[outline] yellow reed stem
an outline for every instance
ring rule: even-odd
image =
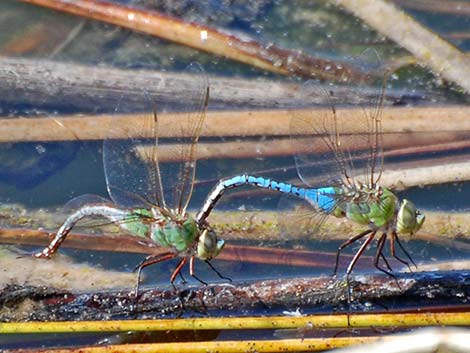
[[[147,344],[131,344],[89,347],[74,348],[53,350],[54,353],[72,353],[76,352],[85,353],[128,353],[132,352],[147,353],[159,352],[176,353],[200,353],[215,352],[224,353],[257,352],[263,353],[274,352],[303,352],[322,351],[334,348],[339,348],[355,344],[367,343],[377,341],[381,337],[344,337],[340,338],[323,338],[301,339],[273,340],[235,341],[216,341],[192,342],[159,343]]]
[[[470,312],[438,313],[398,313],[376,314],[350,314],[348,326],[348,315],[315,315],[296,317],[287,317],[283,316],[273,317],[245,317],[211,318],[173,319],[149,320],[96,321],[50,322],[10,322],[0,323],[0,334],[40,333],[116,332],[126,331],[209,330],[271,329],[295,329],[342,328],[395,327],[438,326],[465,326],[470,325]]]

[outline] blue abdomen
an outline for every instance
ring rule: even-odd
[[[305,189],[305,195],[304,197],[309,203],[325,212],[330,212],[335,205],[335,196],[337,192],[336,188],[332,187],[323,187],[325,188],[311,189]]]

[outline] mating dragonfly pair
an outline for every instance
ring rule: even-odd
[[[410,261],[415,264],[399,241],[398,234],[413,234],[419,230],[425,218],[409,200],[399,201],[392,191],[379,185],[383,161],[381,121],[384,88],[377,92],[369,107],[360,118],[351,119],[349,124],[341,120],[333,105],[318,120],[293,116],[290,128],[295,139],[300,134],[311,136],[307,152],[296,156],[296,165],[299,176],[308,187],[299,187],[259,176],[241,175],[221,180],[211,192],[200,211],[193,217],[187,213],[187,209],[194,187],[198,142],[209,102],[209,85],[207,77],[198,64],[192,64],[189,71],[196,72],[199,80],[180,131],[180,137],[164,151],[157,141],[161,132],[154,102],[148,97],[146,111],[151,112],[128,134],[133,136],[125,141],[111,136],[104,142],[103,157],[108,193],[115,204],[100,200],[85,204],[68,217],[48,246],[33,256],[40,258],[50,258],[56,251],[77,222],[86,217],[103,217],[118,225],[125,231],[154,245],[170,249],[169,251],[146,257],[138,266],[136,297],[142,269],[150,265],[178,257],[182,257],[169,279],[172,284],[188,261],[190,275],[202,282],[195,274],[195,257],[209,264],[220,277],[224,278],[209,262],[223,250],[225,240],[219,239],[207,221],[209,215],[226,190],[245,185],[274,190],[302,199],[311,205],[311,216],[316,230],[328,215],[343,217],[365,227],[364,231],[350,238],[338,247],[334,272],[336,273],[340,252],[349,245],[365,237],[364,241],[347,268],[346,273],[350,274],[359,258],[379,232],[375,262],[375,267],[390,275],[392,270],[382,252],[388,236],[391,252],[396,259],[407,265],[407,261],[400,258],[395,251],[395,244],[399,245]],[[172,163],[159,163],[165,153],[176,157],[177,161]],[[387,268],[380,267],[379,262],[381,258]],[[149,141],[151,146],[142,148]]]

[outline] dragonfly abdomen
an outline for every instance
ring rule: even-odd
[[[305,194],[303,198],[313,206],[317,208],[326,213],[332,212],[332,208],[335,203],[334,197],[337,193],[335,187],[322,187],[324,188],[310,189],[305,189]]]
[[[201,210],[196,217],[197,222],[203,223],[214,207],[217,202],[222,196],[225,190],[247,185],[254,186],[260,188],[268,189],[295,196],[305,200],[318,209],[319,208],[325,212],[330,212],[334,203],[334,196],[337,190],[333,187],[327,187],[315,189],[309,189],[295,186],[291,184],[277,181],[272,179],[253,175],[243,174],[221,180],[211,192]]]
[[[245,185],[249,185],[261,188],[279,191],[283,193],[291,194],[301,198],[305,198],[306,189],[297,187],[287,183],[278,182],[272,179],[244,174],[221,180],[218,183],[211,192],[207,198],[203,206],[196,216],[196,221],[200,224],[204,223],[206,219],[214,207],[217,202],[222,196],[226,190],[238,187]]]
[[[237,187],[243,185],[250,185],[262,188],[278,191],[283,193],[292,194],[299,197],[304,198],[305,196],[306,189],[297,187],[293,185],[288,183],[280,182],[268,178],[256,176],[252,176],[247,174],[237,176],[220,181],[224,189]]]
[[[69,216],[65,221],[56,234],[56,235],[49,245],[41,251],[35,254],[34,257],[41,258],[48,258],[55,253],[77,222],[82,219],[89,216],[98,216],[106,218],[113,222],[122,223],[129,214],[129,212],[115,207],[103,204],[96,204],[82,207]]]

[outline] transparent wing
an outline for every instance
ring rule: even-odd
[[[342,181],[345,170],[343,165],[344,161],[344,156],[340,155],[336,143],[336,135],[334,130],[336,121],[336,117],[329,107],[316,111],[315,114],[302,114],[294,115],[290,122],[291,139],[297,140],[303,138],[306,142],[300,152],[295,155],[295,162],[298,174],[302,181],[307,185],[311,187],[319,187],[329,185],[339,185]],[[320,95],[324,96],[328,93],[316,86],[314,82],[308,81],[303,88],[309,95],[316,96]]]
[[[108,192],[115,203],[128,207],[157,205],[162,208],[169,207],[183,214],[189,202],[193,189],[196,164],[197,144],[208,105],[209,87],[207,76],[199,64],[193,63],[186,69],[185,74],[190,75],[192,82],[189,92],[183,92],[184,99],[170,107],[172,111],[177,110],[170,123],[162,124],[160,113],[170,109],[159,105],[151,95],[144,90],[140,94],[142,101],[142,111],[138,113],[127,111],[125,101],[125,93],[115,111],[115,115],[110,128],[109,138],[104,142],[103,157]],[[164,134],[176,137],[164,139],[160,137]],[[164,128],[170,131],[160,131]],[[135,96],[137,92],[131,92]]]
[[[363,70],[372,73],[376,73],[377,80],[370,79],[371,93],[367,103],[363,107],[364,115],[368,125],[368,132],[367,136],[369,149],[368,158],[369,159],[368,166],[369,166],[368,173],[370,177],[370,183],[373,187],[378,183],[382,175],[384,158],[383,151],[382,111],[384,103],[385,93],[388,75],[388,71],[384,70],[382,61],[378,53],[372,49],[367,49],[359,57],[361,61]],[[377,75],[378,70],[383,74]]]
[[[84,194],[79,196],[75,197],[67,202],[62,208],[65,214],[69,214],[75,211],[84,206],[92,204],[112,204],[111,200],[105,198],[94,194]]]
[[[197,156],[197,145],[206,114],[209,97],[209,84],[207,76],[201,66],[196,63],[192,63],[185,69],[185,74],[190,75],[192,83],[191,91],[186,94],[184,100],[179,108],[178,116],[172,124],[172,128],[176,137],[164,141],[160,139],[160,153],[168,162],[160,163],[160,174],[165,186],[165,198],[167,202],[167,206],[175,210],[179,213],[184,213],[188,205],[193,191],[196,168]]]
[[[349,167],[347,171],[352,178],[357,182],[367,185],[373,188],[381,177],[383,165],[383,149],[382,144],[383,136],[381,122],[381,116],[385,91],[385,87],[386,79],[384,74],[377,75],[378,72],[383,70],[381,60],[379,55],[374,49],[367,49],[358,57],[353,59],[361,68],[365,75],[366,79],[362,82],[358,82],[352,89],[357,90],[363,98],[356,106],[359,107],[354,114],[348,114],[348,110],[344,110],[340,119],[353,124],[348,135],[348,131],[340,131],[341,140],[344,144],[347,155]],[[379,77],[378,81],[375,77]]]
[[[317,235],[322,234],[321,227],[328,218],[330,213],[334,210],[335,206],[333,201],[326,212],[317,208],[313,207],[308,203],[293,196],[283,195],[279,202],[278,211],[278,221],[281,237],[286,239],[299,238],[304,238],[307,236],[319,236]]]
[[[116,232],[116,226],[123,226],[125,228],[133,224],[149,224],[155,220],[151,214],[147,213],[130,213],[124,217],[111,220],[105,218],[101,216],[88,216],[80,220],[74,227],[74,231],[84,232],[85,231],[94,233],[97,232],[102,232],[103,230]],[[74,198],[67,202],[62,209],[64,213],[64,217],[66,217],[80,208],[95,205],[105,205],[118,208],[113,204],[111,200],[92,194],[85,194]]]
[[[67,217],[80,208],[95,205],[107,205],[112,206],[113,204],[111,200],[92,194],[85,194],[76,197],[68,201],[61,209],[63,213],[63,219],[60,219],[61,222]],[[101,217],[88,216],[78,221],[74,226],[72,232],[85,232],[89,234],[102,234],[103,230],[111,230],[106,227],[111,225],[115,228],[114,223]]]
[[[358,102],[359,109],[348,110],[344,109],[339,111],[335,107],[345,102],[338,102],[335,96],[333,87],[321,87],[313,82],[309,81],[303,87],[311,98],[317,100],[319,96],[323,98],[323,106],[316,109],[315,113],[309,114],[304,113],[295,115],[291,121],[291,139],[305,138],[309,141],[295,157],[296,166],[299,175],[303,182],[311,187],[347,185],[353,186],[358,182],[368,185],[374,186],[380,177],[382,165],[382,136],[380,115],[383,102],[383,85],[379,88],[373,87],[364,92],[365,102]],[[364,84],[349,87],[352,96],[356,96],[356,90],[363,89]],[[363,55],[359,60],[364,60]]]
[[[109,195],[116,204],[127,207],[131,207],[155,205],[163,207],[164,203],[161,180],[159,176],[157,127],[158,119],[156,112],[156,104],[144,90],[140,92],[132,92],[133,95],[138,95],[142,102],[142,110],[138,112],[129,111],[126,106],[124,93],[115,111],[109,130],[108,138],[103,142],[103,159],[106,182]]]

